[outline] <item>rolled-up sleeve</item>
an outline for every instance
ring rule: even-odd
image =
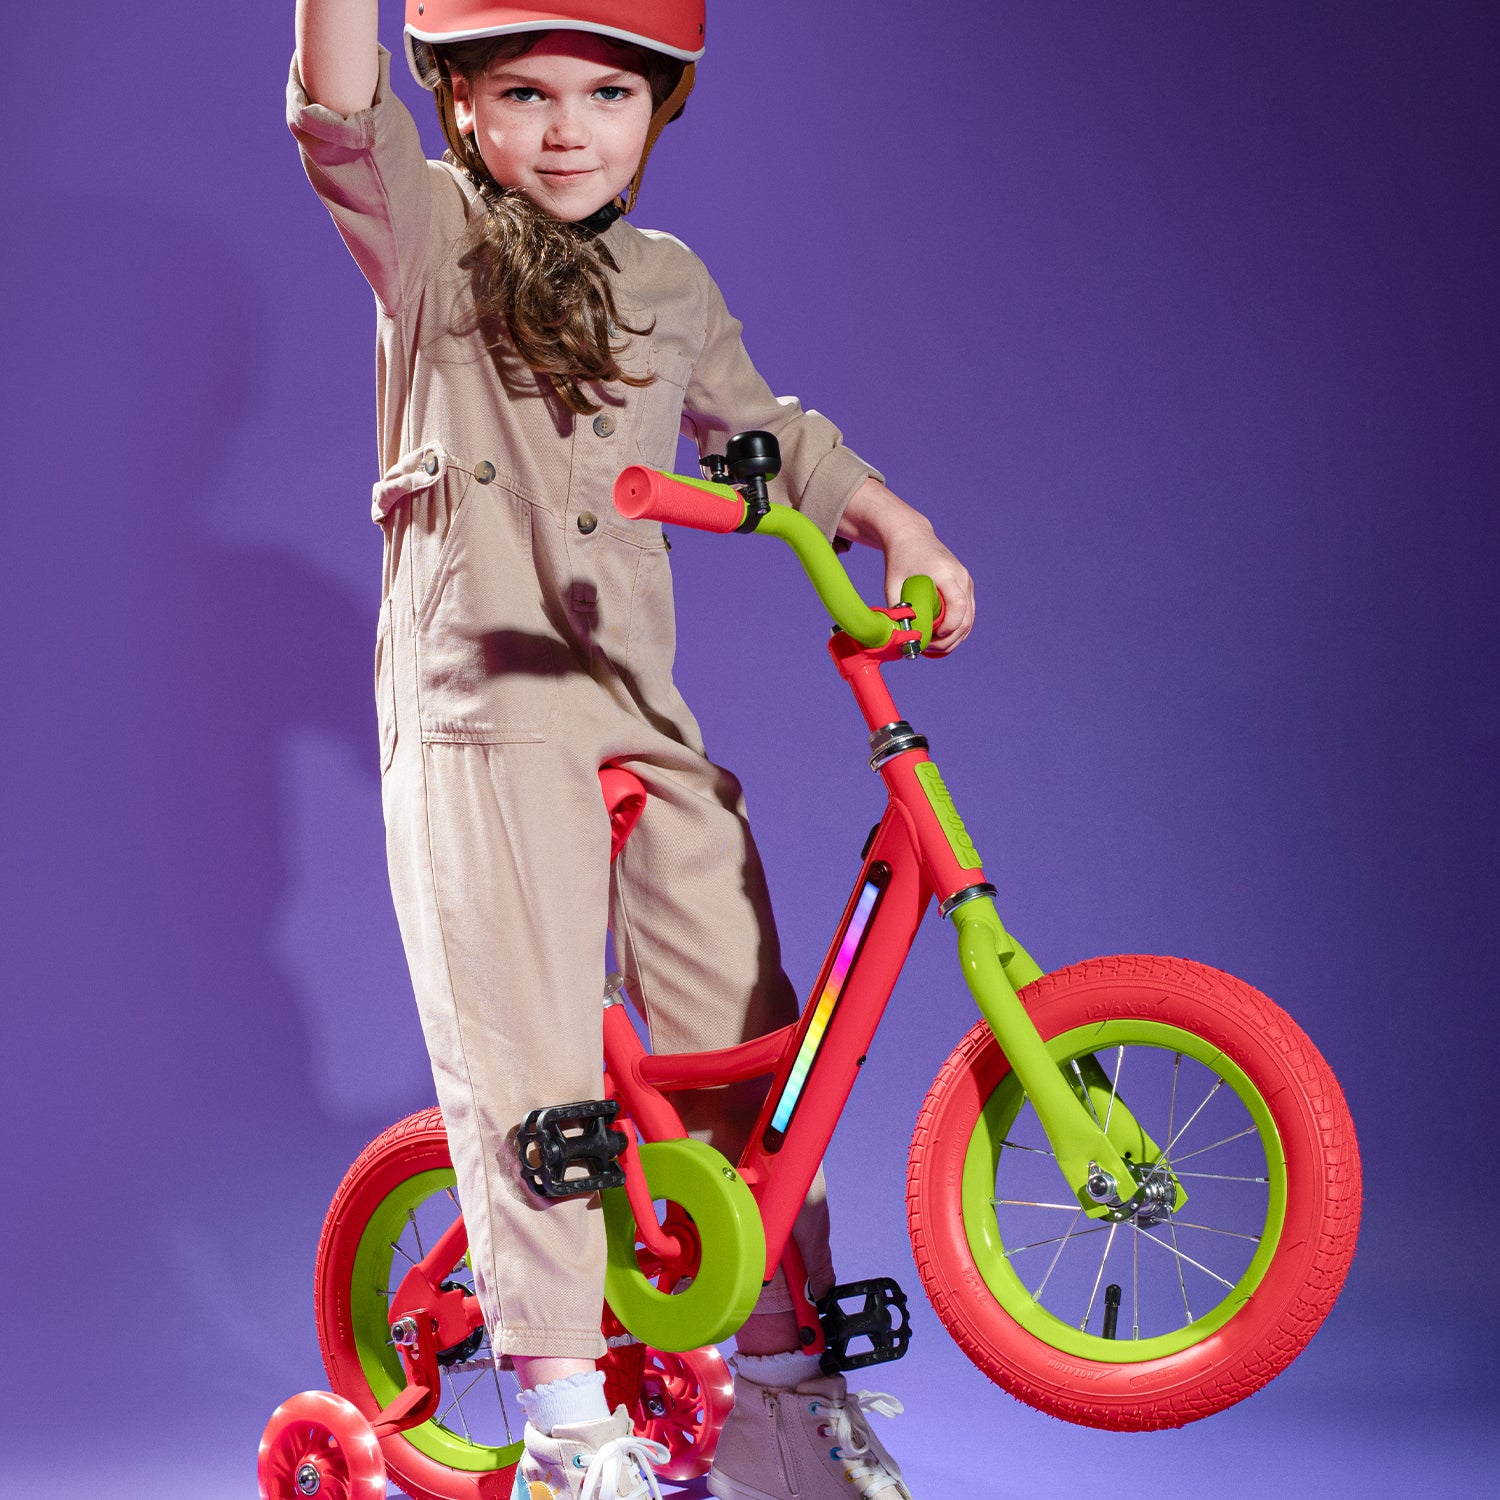
[[[307,97],[294,56],[287,87],[287,122],[296,140],[308,178],[329,211],[341,235],[385,311],[395,317],[425,281],[437,241],[452,238],[465,218],[463,199],[451,175],[425,158],[414,119],[390,88],[390,53],[381,47],[376,95],[370,107],[345,117]]]
[[[755,429],[770,431],[779,439],[783,471],[773,489],[773,498],[791,503],[832,538],[852,494],[866,478],[884,479],[880,473],[843,444],[841,431],[819,412],[804,409],[795,397],[776,397],[751,361],[742,341],[742,325],[729,312],[718,288],[699,261],[705,296],[703,351],[695,361],[684,404],[684,432],[695,440],[701,454],[722,453],[730,434]]]

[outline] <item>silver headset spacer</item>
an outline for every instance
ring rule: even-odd
[[[896,756],[911,750],[928,748],[928,741],[904,720],[899,720],[875,730],[870,736],[870,765],[872,770],[877,771],[888,761]]]
[[[606,980],[603,998],[603,1005],[605,1009],[626,1003],[624,989],[626,982],[625,977],[619,973],[611,973]]]
[[[957,908],[974,900],[985,898],[994,898],[998,895],[996,888],[988,882],[981,882],[956,893],[939,904],[940,917],[946,919]]]

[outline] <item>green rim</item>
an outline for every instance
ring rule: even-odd
[[[652,1197],[678,1204],[691,1218],[701,1244],[701,1260],[690,1285],[681,1292],[663,1293],[641,1272],[637,1250],[636,1225],[624,1188],[607,1189],[601,1196],[608,1238],[608,1259],[605,1284],[606,1299],[627,1330],[654,1349],[679,1352],[718,1343],[739,1329],[760,1295],[766,1260],[765,1234],[757,1203],[745,1182],[722,1154],[697,1139],[681,1139],[642,1144],[638,1149]]]
[[[375,1401],[383,1409],[404,1389],[406,1384],[400,1359],[390,1342],[388,1307],[395,1247],[415,1211],[432,1196],[454,1188],[457,1180],[452,1168],[439,1168],[413,1175],[399,1184],[372,1213],[361,1236],[355,1258],[350,1299],[351,1320],[360,1365]],[[422,1454],[451,1468],[473,1473],[506,1467],[519,1459],[523,1445],[519,1442],[499,1447],[474,1442],[433,1420],[403,1432],[402,1436]]]
[[[1213,1306],[1191,1317],[1185,1289],[1183,1326],[1154,1336],[1106,1338],[1055,1315],[1022,1281],[1011,1258],[1034,1245],[1006,1245],[997,1213],[997,1178],[1004,1157],[1016,1161],[1018,1149],[1034,1156],[1037,1149],[1018,1145],[1013,1136],[1027,1100],[1013,1074],[1008,1072],[990,1096],[976,1124],[963,1162],[962,1199],[966,1235],[975,1264],[993,1296],[1012,1318],[1034,1336],[1062,1353],[1106,1363],[1134,1363],[1177,1354],[1211,1336],[1243,1307],[1262,1280],[1276,1250],[1284,1222],[1288,1174],[1279,1134],[1265,1100],[1241,1068],[1209,1041],[1165,1023],[1123,1018],[1072,1029],[1047,1043],[1050,1056],[1060,1065],[1117,1048],[1146,1047],[1193,1060],[1233,1091],[1250,1119],[1242,1135],[1258,1137],[1266,1187],[1266,1204],[1254,1254]],[[1126,1078],[1119,1093],[1134,1111],[1140,1102],[1130,1095]],[[1170,1150],[1171,1136],[1163,1119],[1158,1140]],[[1021,1207],[1058,1209],[1060,1205],[1022,1203]],[[1054,1267],[1064,1251],[1061,1245],[1054,1255]],[[1085,1232],[1101,1232],[1093,1221]],[[1239,1238],[1234,1231],[1213,1231]]]

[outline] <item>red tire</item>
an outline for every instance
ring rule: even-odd
[[[1300,1354],[1331,1308],[1353,1259],[1360,1209],[1360,1167],[1352,1120],[1331,1069],[1295,1023],[1268,998],[1228,974],[1178,959],[1134,956],[1094,960],[1045,976],[1022,992],[1026,1008],[1054,1057],[1105,1125],[1139,1124],[1142,1178],[1171,1186],[1154,1217],[1105,1223],[1082,1216],[1057,1171],[1036,1117],[985,1023],[976,1025],[950,1057],[930,1091],[915,1129],[908,1175],[908,1223],[919,1273],[935,1309],[966,1355],[993,1380],[1029,1405],[1082,1425],[1124,1430],[1172,1427],[1217,1412],[1257,1390]]]
[[[419,1259],[417,1240],[428,1246],[458,1212],[447,1139],[440,1111],[434,1107],[398,1121],[371,1142],[352,1165],[332,1200],[320,1238],[315,1269],[315,1317],[320,1348],[331,1386],[372,1420],[404,1384],[400,1363],[390,1346],[386,1306],[408,1264],[390,1242]],[[390,1477],[413,1500],[510,1500],[523,1425],[509,1376],[504,1387],[496,1373],[476,1385],[489,1398],[485,1409],[457,1415],[450,1407],[455,1378],[469,1384],[473,1371],[455,1377],[446,1372],[440,1417],[416,1429],[383,1438],[380,1445]],[[461,1263],[453,1269],[455,1280],[472,1281]],[[488,1356],[487,1337],[470,1357]]]

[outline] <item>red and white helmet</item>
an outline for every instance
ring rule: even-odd
[[[488,176],[473,140],[458,133],[449,81],[434,49],[435,44],[460,42],[534,31],[573,30],[593,33],[664,55],[684,64],[679,83],[654,111],[640,165],[629,191],[627,207],[633,206],[648,156],[663,127],[680,114],[693,85],[696,62],[704,54],[705,0],[558,0],[554,3],[501,3],[497,0],[406,0],[405,48],[409,65],[419,84],[434,92],[444,133],[459,160],[483,182]]]
[[[555,4],[513,4],[487,0],[406,0],[405,50],[414,76],[425,88],[434,89],[440,80],[430,44],[463,41],[541,30],[578,30],[606,36],[664,54],[689,64],[698,61],[704,54],[705,0],[562,0]]]

